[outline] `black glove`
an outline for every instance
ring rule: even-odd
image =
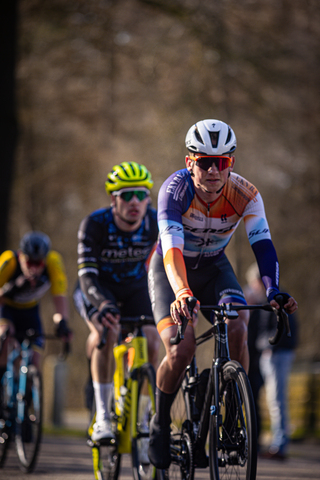
[[[56,329],[55,333],[58,338],[67,337],[72,333],[70,329],[68,328],[67,321],[64,319],[62,319],[56,327]]]
[[[99,313],[98,318],[99,323],[102,323],[102,317],[103,317],[108,313],[110,313],[115,316],[116,315],[120,314],[120,312],[118,308],[115,305],[111,304],[106,304]]]
[[[289,294],[284,292],[280,292],[276,289],[272,289],[268,294],[268,296],[267,298],[269,303],[274,299],[278,304],[279,302],[280,307],[283,308],[283,305],[287,303],[290,296]]]

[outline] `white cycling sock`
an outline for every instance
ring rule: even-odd
[[[95,395],[96,409],[96,422],[102,421],[110,419],[110,405],[111,397],[113,390],[113,383],[109,383],[103,384],[104,383],[93,382],[94,391]]]

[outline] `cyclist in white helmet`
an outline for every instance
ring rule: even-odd
[[[272,241],[261,195],[253,185],[241,176],[233,172],[235,163],[236,137],[230,125],[215,119],[207,119],[196,123],[188,131],[185,142],[188,151],[185,168],[174,173],[163,183],[158,196],[158,220],[160,239],[150,262],[149,275],[149,290],[155,321],[166,350],[166,354],[157,371],[156,413],[151,422],[149,458],[158,469],[168,468],[170,464],[170,409],[182,379],[186,366],[190,363],[195,351],[194,329],[200,304],[214,304],[223,303],[246,304],[243,293],[224,251],[241,220],[243,218],[250,245],[256,257],[269,303],[279,309],[275,298],[279,291],[279,267],[276,253]],[[249,363],[247,340],[248,312],[240,311],[238,319],[228,323],[229,343],[231,359],[239,361],[247,371]],[[183,341],[178,346],[170,344],[170,338],[175,336],[177,324],[181,323],[180,314],[190,319]],[[286,301],[285,309],[292,314],[298,307],[293,297],[285,294]],[[191,317],[187,309],[186,298],[195,296],[198,301]],[[205,452],[196,452],[194,458],[205,458]]]
[[[78,235],[78,269],[79,287],[75,290],[74,299],[77,310],[86,321],[90,331],[87,344],[87,357],[90,359],[97,415],[92,436],[93,441],[108,441],[114,437],[110,423],[109,402],[113,387],[114,362],[113,357],[113,346],[118,337],[120,316],[153,316],[147,286],[147,262],[158,236],[156,212],[150,205],[150,191],[153,186],[151,175],[145,166],[134,162],[124,162],[114,166],[105,183],[106,192],[111,195],[111,206],[97,210],[86,217],[80,224]],[[160,338],[155,326],[148,325],[143,328],[148,340],[148,350],[149,360],[157,369],[158,361],[158,350],[160,346]],[[107,343],[101,350],[96,348],[100,341],[103,326],[108,327]],[[144,449],[142,463],[148,463],[147,444]]]

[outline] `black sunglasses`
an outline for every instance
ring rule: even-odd
[[[115,192],[113,194],[117,196],[121,196],[119,197],[126,202],[130,202],[134,195],[135,196],[136,196],[140,202],[141,201],[144,200],[149,194],[147,191],[143,190],[131,190],[127,191],[123,191]]]
[[[225,156],[201,156],[197,157],[193,156],[189,156],[190,159],[195,161],[196,165],[200,167],[202,170],[207,171],[211,168],[213,164],[215,165],[218,171],[221,171],[231,166],[232,162],[232,158]]]

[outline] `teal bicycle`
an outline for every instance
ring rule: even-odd
[[[41,442],[42,428],[42,379],[41,374],[32,362],[33,351],[32,347],[39,334],[30,328],[25,334],[21,344],[17,342],[12,346],[7,358],[7,368],[0,385],[0,469],[4,466],[9,446],[14,440],[21,470],[28,473],[34,470]],[[0,352],[4,341],[7,337],[8,331],[0,339]],[[64,343],[65,350],[64,355],[66,356],[69,350],[69,343]],[[56,335],[44,335],[45,339],[57,339]]]

